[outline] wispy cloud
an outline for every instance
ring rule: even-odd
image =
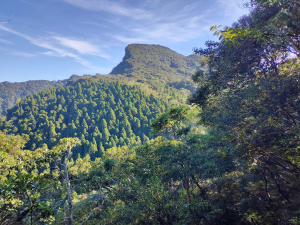
[[[79,22],[82,24],[86,24],[96,26],[103,27],[107,27],[104,25],[99,23],[93,22]]]
[[[120,41],[125,43],[150,42],[158,42],[162,44],[169,42],[180,42],[198,38],[202,34],[207,32],[207,26],[204,25],[208,20],[203,21],[204,15],[196,16],[186,18],[179,20],[174,20],[174,22],[170,21],[160,20],[160,22],[156,22],[139,25],[133,24],[127,28],[131,37],[128,37],[124,35],[112,35],[112,37]]]
[[[147,42],[147,39],[138,38],[134,38],[126,37],[119,35],[113,35],[112,37],[119,41],[121,41],[121,42],[129,44],[134,43],[142,43]]]
[[[95,55],[100,56],[106,58],[108,58],[108,56],[100,52],[102,51],[98,48],[98,46],[92,44],[86,41],[78,40],[62,37],[56,36],[52,36],[53,39],[58,41],[60,45],[64,46],[65,47],[73,49],[78,51],[79,53],[89,55]]]
[[[0,38],[0,43],[11,44],[12,44],[14,43],[10,41],[5,39]]]
[[[111,37],[121,42],[126,43],[138,42],[159,43],[164,44],[170,42],[180,42],[187,41],[198,38],[207,33],[207,27],[217,24],[231,25],[232,21],[248,11],[241,6],[249,0],[230,0],[226,1],[216,0],[212,0],[209,4],[205,1],[191,0],[192,1],[172,0],[151,0],[139,1],[129,4],[130,0],[120,1],[94,0],[61,0],[77,7],[92,11],[103,12],[107,12],[102,19],[119,27],[121,31],[118,33],[110,33]]]
[[[217,3],[218,4],[221,6],[226,17],[235,18],[240,16],[249,11],[243,6],[250,0],[229,0],[225,1],[221,0],[218,0]],[[228,24],[226,25],[230,25],[232,24]]]
[[[177,42],[185,41],[196,38],[204,32],[203,26],[198,27],[200,26],[198,25],[202,23],[201,19],[204,17],[202,16],[197,16],[193,17],[187,18],[180,20],[182,21],[172,22],[158,23],[150,24],[146,29],[143,27],[136,28],[132,29],[132,30],[140,35],[145,38],[152,40],[157,39],[161,41],[168,40],[166,41]]]
[[[108,55],[102,54],[100,50],[97,46],[90,43],[86,41],[82,41],[58,36],[38,37],[34,38],[19,32],[15,31],[4,26],[0,26],[0,29],[24,38],[32,44],[37,46],[49,50],[40,54],[51,56],[60,57],[71,57],[84,66],[93,70],[98,69],[98,67],[93,65],[87,61],[83,59],[80,55],[95,55],[103,57],[108,58]],[[14,52],[10,54],[13,54],[26,57],[31,57],[34,56],[27,53]],[[77,54],[73,52],[76,50]]]
[[[12,55],[16,56],[29,58],[34,57],[37,55],[35,54],[22,52],[16,51],[12,51],[8,53],[11,55]]]
[[[144,9],[127,7],[119,3],[111,1],[101,0],[62,0],[64,1],[75,6],[86,9],[94,11],[105,11],[116,15],[129,17],[135,19],[150,19],[153,17],[152,13],[151,13]]]
[[[37,55],[33,53],[29,53],[25,52],[17,51],[7,48],[3,47],[0,47],[0,50],[7,53],[7,54],[15,56],[23,57],[30,58],[28,57],[33,57],[37,56]]]

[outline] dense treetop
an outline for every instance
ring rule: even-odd
[[[164,101],[158,99],[151,95],[147,95],[135,86],[130,86],[116,82],[95,82],[85,81],[75,83],[71,86],[53,88],[27,97],[22,100],[14,107],[8,111],[6,119],[0,123],[1,130],[5,130],[9,133],[22,134],[26,136],[28,140],[26,148],[33,150],[46,144],[50,147],[54,146],[61,138],[70,137],[78,137],[83,141],[83,145],[77,148],[77,152],[84,156],[88,153],[92,155],[96,155],[100,156],[105,149],[112,147],[127,145],[132,146],[138,143],[147,142],[150,135],[150,128],[151,122],[159,114],[166,110],[169,104],[168,99]],[[176,94],[169,87],[170,95]]]

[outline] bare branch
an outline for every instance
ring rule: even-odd
[[[68,222],[66,215],[67,205],[66,201],[65,200],[64,209],[64,214],[63,215],[64,219],[64,223],[67,224]]]
[[[68,168],[67,165],[71,157],[71,151],[72,147],[70,146],[68,149],[68,155],[65,164],[63,165],[65,169],[65,179],[67,187],[67,192],[69,212],[69,217],[67,221],[68,223],[66,224],[71,225],[73,225],[74,224],[73,219],[73,211],[72,194],[72,189],[71,184],[69,178]]]
[[[2,24],[10,22],[14,14],[14,9],[12,13],[12,14],[10,18],[10,19],[5,22],[0,22],[0,24]]]

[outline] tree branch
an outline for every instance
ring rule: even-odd
[[[89,216],[80,224],[82,225],[88,221],[93,215],[94,213],[92,212],[96,211],[101,209],[100,208],[104,205],[104,203],[107,199],[108,197],[103,198],[102,190],[102,186],[100,184],[99,186],[100,190],[99,193],[100,197],[101,195],[102,200],[101,205],[93,209]]]

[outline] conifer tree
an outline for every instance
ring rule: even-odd
[[[110,133],[108,129],[106,128],[104,128],[102,134],[102,139],[104,142],[108,142],[110,137]]]
[[[92,154],[98,151],[97,146],[97,144],[95,139],[94,137],[91,143],[90,142],[89,150],[89,154]]]

